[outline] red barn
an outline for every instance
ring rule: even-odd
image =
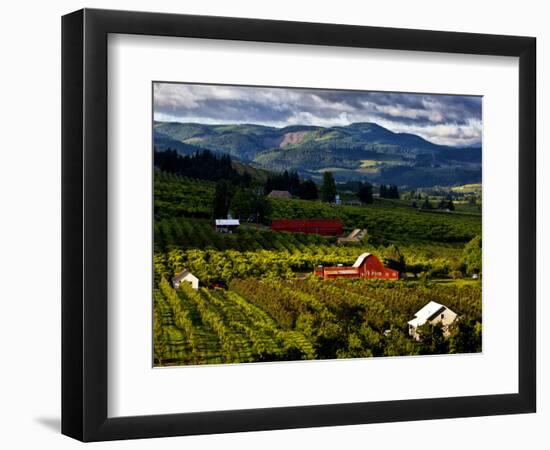
[[[369,253],[363,253],[356,260],[352,267],[337,266],[335,267],[326,267],[320,266],[314,269],[314,274],[325,279],[346,278],[384,279],[395,280],[399,278],[399,272],[396,270],[385,268],[377,257]]]
[[[300,233],[317,234],[325,236],[340,236],[343,232],[343,225],[341,219],[276,219],[272,221],[271,228],[274,231],[283,231],[295,233]]]

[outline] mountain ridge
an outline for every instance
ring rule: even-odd
[[[235,160],[273,171],[294,170],[313,179],[319,178],[324,170],[331,169],[338,180],[360,179],[373,182],[389,182],[412,187],[429,186],[439,184],[451,185],[477,182],[481,181],[481,147],[455,147],[436,144],[412,133],[397,133],[373,122],[359,122],[344,126],[325,127],[308,125],[292,125],[279,128],[255,124],[210,124],[155,121],[153,125],[155,149],[160,150],[171,148],[185,155],[205,148],[218,153],[227,153]]]

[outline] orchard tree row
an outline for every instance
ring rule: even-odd
[[[481,352],[481,287],[438,286],[425,289],[385,282],[366,282],[362,280],[342,280],[327,283],[313,277],[304,280],[246,279],[233,279],[228,291],[200,288],[197,292],[184,283],[179,291],[174,291],[167,281],[161,278],[155,291],[154,324],[155,365],[231,363],[307,359],[322,359],[450,353]],[[407,323],[420,308],[431,299],[444,304],[459,314],[459,319],[451,327],[446,337],[439,326],[426,325],[420,328],[421,341],[416,341],[408,335]]]

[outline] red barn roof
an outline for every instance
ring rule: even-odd
[[[343,225],[341,219],[273,219],[271,227],[273,231],[279,231],[296,232],[314,234],[318,234],[326,236],[337,236],[343,234]]]
[[[357,259],[353,265],[353,267],[357,268],[360,267],[371,254],[369,253],[362,253]]]
[[[352,267],[337,266],[335,267],[317,267],[314,271],[315,274],[324,278],[324,279],[343,278],[365,278],[370,279],[374,278],[383,279],[399,279],[399,272],[392,269],[386,268],[376,256],[369,253],[363,253],[356,260]]]

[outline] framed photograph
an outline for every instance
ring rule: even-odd
[[[536,412],[535,299],[536,38],[339,25],[83,9],[62,18],[62,244],[62,433],[83,441],[93,441]]]

